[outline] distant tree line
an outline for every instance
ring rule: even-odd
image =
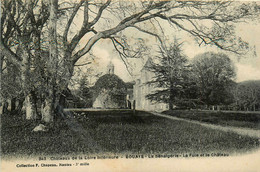
[[[251,81],[246,81],[235,84],[232,91],[232,94],[234,97],[232,105],[233,105],[235,109],[239,110],[243,110],[250,111],[260,110],[260,81],[258,80],[253,80]]]
[[[240,83],[235,82],[236,73],[235,68],[233,63],[227,55],[223,53],[208,52],[195,56],[190,62],[183,53],[181,45],[176,39],[175,42],[167,46],[163,45],[159,46],[158,56],[155,57],[157,63],[151,63],[153,64],[146,68],[155,74],[154,78],[146,84],[155,85],[158,89],[145,96],[153,102],[163,102],[169,104],[169,109],[171,110],[175,108],[189,109],[236,110],[250,110],[254,111],[260,109],[260,81],[248,81]]]

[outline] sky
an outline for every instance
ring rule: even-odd
[[[242,36],[241,37],[245,40],[249,42],[250,44],[255,46],[257,56],[255,57],[246,57],[237,62],[235,62],[236,65],[238,70],[237,77],[237,81],[252,80],[260,79],[260,28],[260,24],[251,24],[247,25],[244,25],[240,27],[240,31],[239,31]]]
[[[260,32],[259,27],[260,29],[260,24],[252,24],[250,25],[243,25],[239,27],[238,34],[246,41],[252,46],[255,46],[257,55],[258,56],[254,57],[250,54],[247,56],[239,58],[229,52],[223,52],[228,54],[233,61],[236,67],[237,73],[236,81],[239,82],[247,80],[256,80],[260,79]],[[96,44],[93,48],[93,53],[97,57],[94,64],[93,62],[94,67],[97,71],[102,73],[106,73],[106,67],[111,60],[115,66],[115,73],[126,82],[133,80],[135,76],[131,76],[126,69],[125,65],[118,54],[114,50],[111,44],[110,40],[102,40]],[[196,55],[208,51],[219,51],[216,47],[205,46],[199,47],[191,37],[187,36],[186,37],[183,47],[184,53],[191,59]],[[127,60],[132,64],[134,62],[138,64],[136,70],[140,69],[145,61],[146,57],[143,59],[131,59]],[[154,54],[151,54],[152,57]]]
[[[241,37],[243,40],[248,42],[251,47],[255,46],[257,56],[253,56],[252,53],[240,58],[239,59],[236,55],[229,52],[224,52],[231,58],[235,65],[237,72],[236,82],[239,82],[247,80],[259,80],[260,78],[260,24],[255,21],[254,22],[244,23],[237,25],[236,30],[236,34]],[[91,66],[94,70],[92,71],[95,73],[105,74],[107,70],[107,66],[110,61],[115,65],[115,74],[122,78],[126,83],[135,79],[136,75],[141,68],[148,56],[154,57],[157,53],[154,51],[141,59],[130,59],[128,60],[134,70],[131,76],[127,70],[125,65],[118,54],[116,53],[110,40],[108,39],[98,41],[93,47],[92,52],[96,57],[93,63],[93,60]],[[220,50],[215,47],[207,46],[199,46],[190,35],[187,34],[182,31],[177,31],[172,28],[168,25],[162,23],[164,30],[168,33],[167,37],[172,37],[176,36],[184,42],[183,47],[184,53],[191,59],[198,54],[203,53],[209,51],[214,51],[219,52]],[[147,45],[152,49],[156,49],[156,40],[154,37],[143,34],[134,29],[128,29],[124,32],[130,37],[129,41],[140,38],[146,41]],[[87,60],[83,57],[78,63],[83,63]],[[80,69],[83,73],[86,72],[86,67],[82,67]],[[91,81],[94,82],[95,78]]]

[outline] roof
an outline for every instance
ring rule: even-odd
[[[127,82],[126,85],[127,88],[133,88],[133,85],[135,85],[135,82]]]
[[[149,58],[146,60],[146,62],[142,68],[141,71],[146,70],[147,67],[151,67],[153,63],[153,61],[151,57],[147,57]]]
[[[101,76],[96,82],[93,88],[98,90],[104,88],[104,89],[119,88],[126,88],[126,83],[120,78],[116,75],[114,74],[106,74],[102,76]]]

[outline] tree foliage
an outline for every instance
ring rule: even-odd
[[[228,56],[222,53],[206,52],[207,53],[200,54],[194,57],[192,61],[192,72],[195,79],[198,90],[198,98],[203,102],[208,105],[215,105],[226,104],[230,103],[230,97],[231,95],[228,88],[231,86],[236,75],[234,66],[232,62]]]
[[[76,97],[78,97],[78,104],[80,104],[80,106],[78,107],[84,108],[88,107],[88,108],[92,106],[93,100],[92,101],[93,97],[92,99],[93,96],[91,90],[90,90],[88,81],[87,76],[83,76],[80,80],[79,87],[76,94]]]
[[[260,108],[260,81],[243,81],[245,82],[238,83],[234,88],[233,93],[235,100],[235,102],[234,103],[238,111],[239,110],[254,110],[252,111],[259,110]]]
[[[93,88],[97,94],[103,90],[109,90],[109,94],[116,95],[126,95],[126,86],[125,82],[116,75],[112,74],[105,74],[98,79]]]
[[[169,108],[172,109],[174,104],[176,105],[182,102],[180,101],[190,96],[187,94],[190,86],[189,79],[189,69],[187,57],[183,53],[181,47],[183,45],[176,40],[171,45],[167,47],[162,45],[159,48],[159,54],[156,58],[158,61],[158,63],[152,63],[145,67],[155,75],[151,81],[146,83],[152,85],[158,89],[146,96],[149,99],[155,101],[169,103]]]

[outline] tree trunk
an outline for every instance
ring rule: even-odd
[[[169,110],[173,110],[173,103],[169,101]]]
[[[16,110],[16,98],[12,98],[11,101],[11,112]]]
[[[173,85],[174,84],[170,83],[170,89],[169,102],[169,110],[173,110],[173,106],[174,96],[174,92]]]
[[[4,113],[8,112],[8,102],[5,100],[3,100],[2,103],[2,114],[6,114]]]
[[[48,123],[53,122],[54,118],[54,116],[55,100],[57,95],[55,95],[57,86],[56,80],[57,78],[58,57],[57,46],[57,31],[56,27],[57,23],[57,15],[58,1],[56,0],[49,0],[49,10],[50,14],[49,21],[49,55],[47,63],[47,72],[49,79],[49,80],[46,87],[47,91],[47,96],[46,94],[45,99],[41,107],[42,119],[43,121]]]
[[[30,71],[30,64],[29,53],[27,52],[28,48],[28,44],[29,38],[27,37],[21,37],[20,40],[20,44],[18,48],[17,53],[22,59],[21,72],[21,78],[22,82],[23,94],[25,97],[24,106],[26,113],[26,119],[31,120],[35,120],[36,118],[35,110],[32,101],[30,93],[30,87],[31,89],[29,77]]]
[[[29,120],[35,120],[36,118],[35,108],[34,108],[30,95],[27,95],[25,98],[24,105],[26,112],[26,119]]]
[[[51,97],[46,97],[44,101],[44,102],[41,107],[42,121],[46,122],[48,123],[53,122],[54,117],[53,114],[54,116],[54,111],[52,99]]]
[[[2,83],[1,85],[2,81],[2,73],[3,65],[4,55],[3,57],[2,53],[0,53],[0,108],[1,106],[0,110],[0,114],[3,114],[4,112],[4,101],[5,103],[2,93]],[[0,41],[2,41],[1,39]]]
[[[19,99],[17,109],[16,107],[17,111],[17,114],[20,114],[22,111],[23,104],[24,102],[24,98],[20,98],[22,99]]]
[[[66,102],[66,91],[62,91],[62,93],[59,98],[59,104],[62,108],[66,108],[67,107]]]

